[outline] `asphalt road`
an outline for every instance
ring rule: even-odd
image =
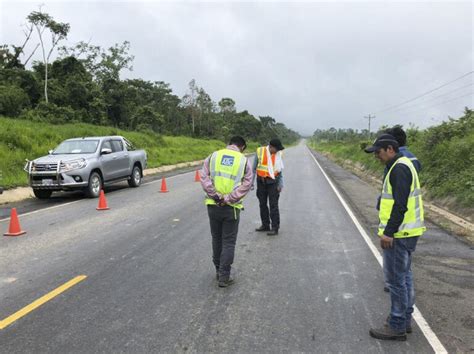
[[[272,238],[252,231],[259,225],[258,203],[253,190],[245,200],[245,210],[242,214],[234,267],[237,283],[226,289],[217,288],[211,258],[211,242],[207,214],[200,184],[193,182],[194,175],[188,172],[168,179],[169,193],[159,193],[160,184],[158,179],[135,189],[119,189],[107,194],[110,211],[96,212],[97,200],[80,199],[53,209],[41,209],[21,217],[21,225],[28,233],[22,237],[0,238],[0,321],[78,275],[86,274],[87,278],[0,331],[0,352],[256,352],[278,352],[429,353],[433,351],[428,341],[416,325],[407,342],[381,342],[368,337],[369,327],[383,325],[389,309],[389,297],[383,292],[382,270],[369,248],[305,147],[300,145],[285,152],[285,188],[280,199],[281,219],[280,235]],[[0,223],[2,231],[8,226],[5,220]]]

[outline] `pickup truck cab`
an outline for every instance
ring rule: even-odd
[[[120,136],[106,136],[104,137],[89,137],[69,139],[64,141],[47,155],[26,163],[25,169],[29,177],[29,183],[36,197],[42,199],[48,199],[54,191],[83,190],[88,197],[98,197],[102,188],[107,184],[127,180],[130,187],[138,187],[141,183],[143,172],[147,165],[147,156],[145,150],[135,150],[130,142]]]

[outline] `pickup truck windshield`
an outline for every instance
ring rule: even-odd
[[[62,143],[53,151],[53,155],[64,154],[83,154],[94,153],[97,149],[100,140],[75,140],[73,141],[66,141]]]

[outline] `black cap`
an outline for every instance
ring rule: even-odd
[[[276,138],[274,139],[272,139],[269,144],[270,145],[274,147],[279,151],[280,151],[285,149],[280,140]]]
[[[365,148],[364,151],[367,153],[372,153],[382,148],[386,148],[390,145],[395,148],[395,147],[399,147],[399,145],[397,141],[392,135],[388,134],[382,134],[374,141],[373,145]]]

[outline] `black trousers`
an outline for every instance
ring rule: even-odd
[[[271,222],[271,229],[279,229],[280,223],[279,207],[278,205],[280,193],[277,189],[277,183],[274,181],[263,180],[257,176],[257,196],[259,200],[260,212],[261,219],[263,227],[270,227],[270,220]],[[268,207],[268,201],[269,202],[270,210]]]
[[[208,213],[210,222],[210,226],[212,238],[213,262],[219,275],[219,280],[226,280],[230,277],[231,267],[233,263],[239,223],[240,217],[240,210],[229,206],[208,206]]]

